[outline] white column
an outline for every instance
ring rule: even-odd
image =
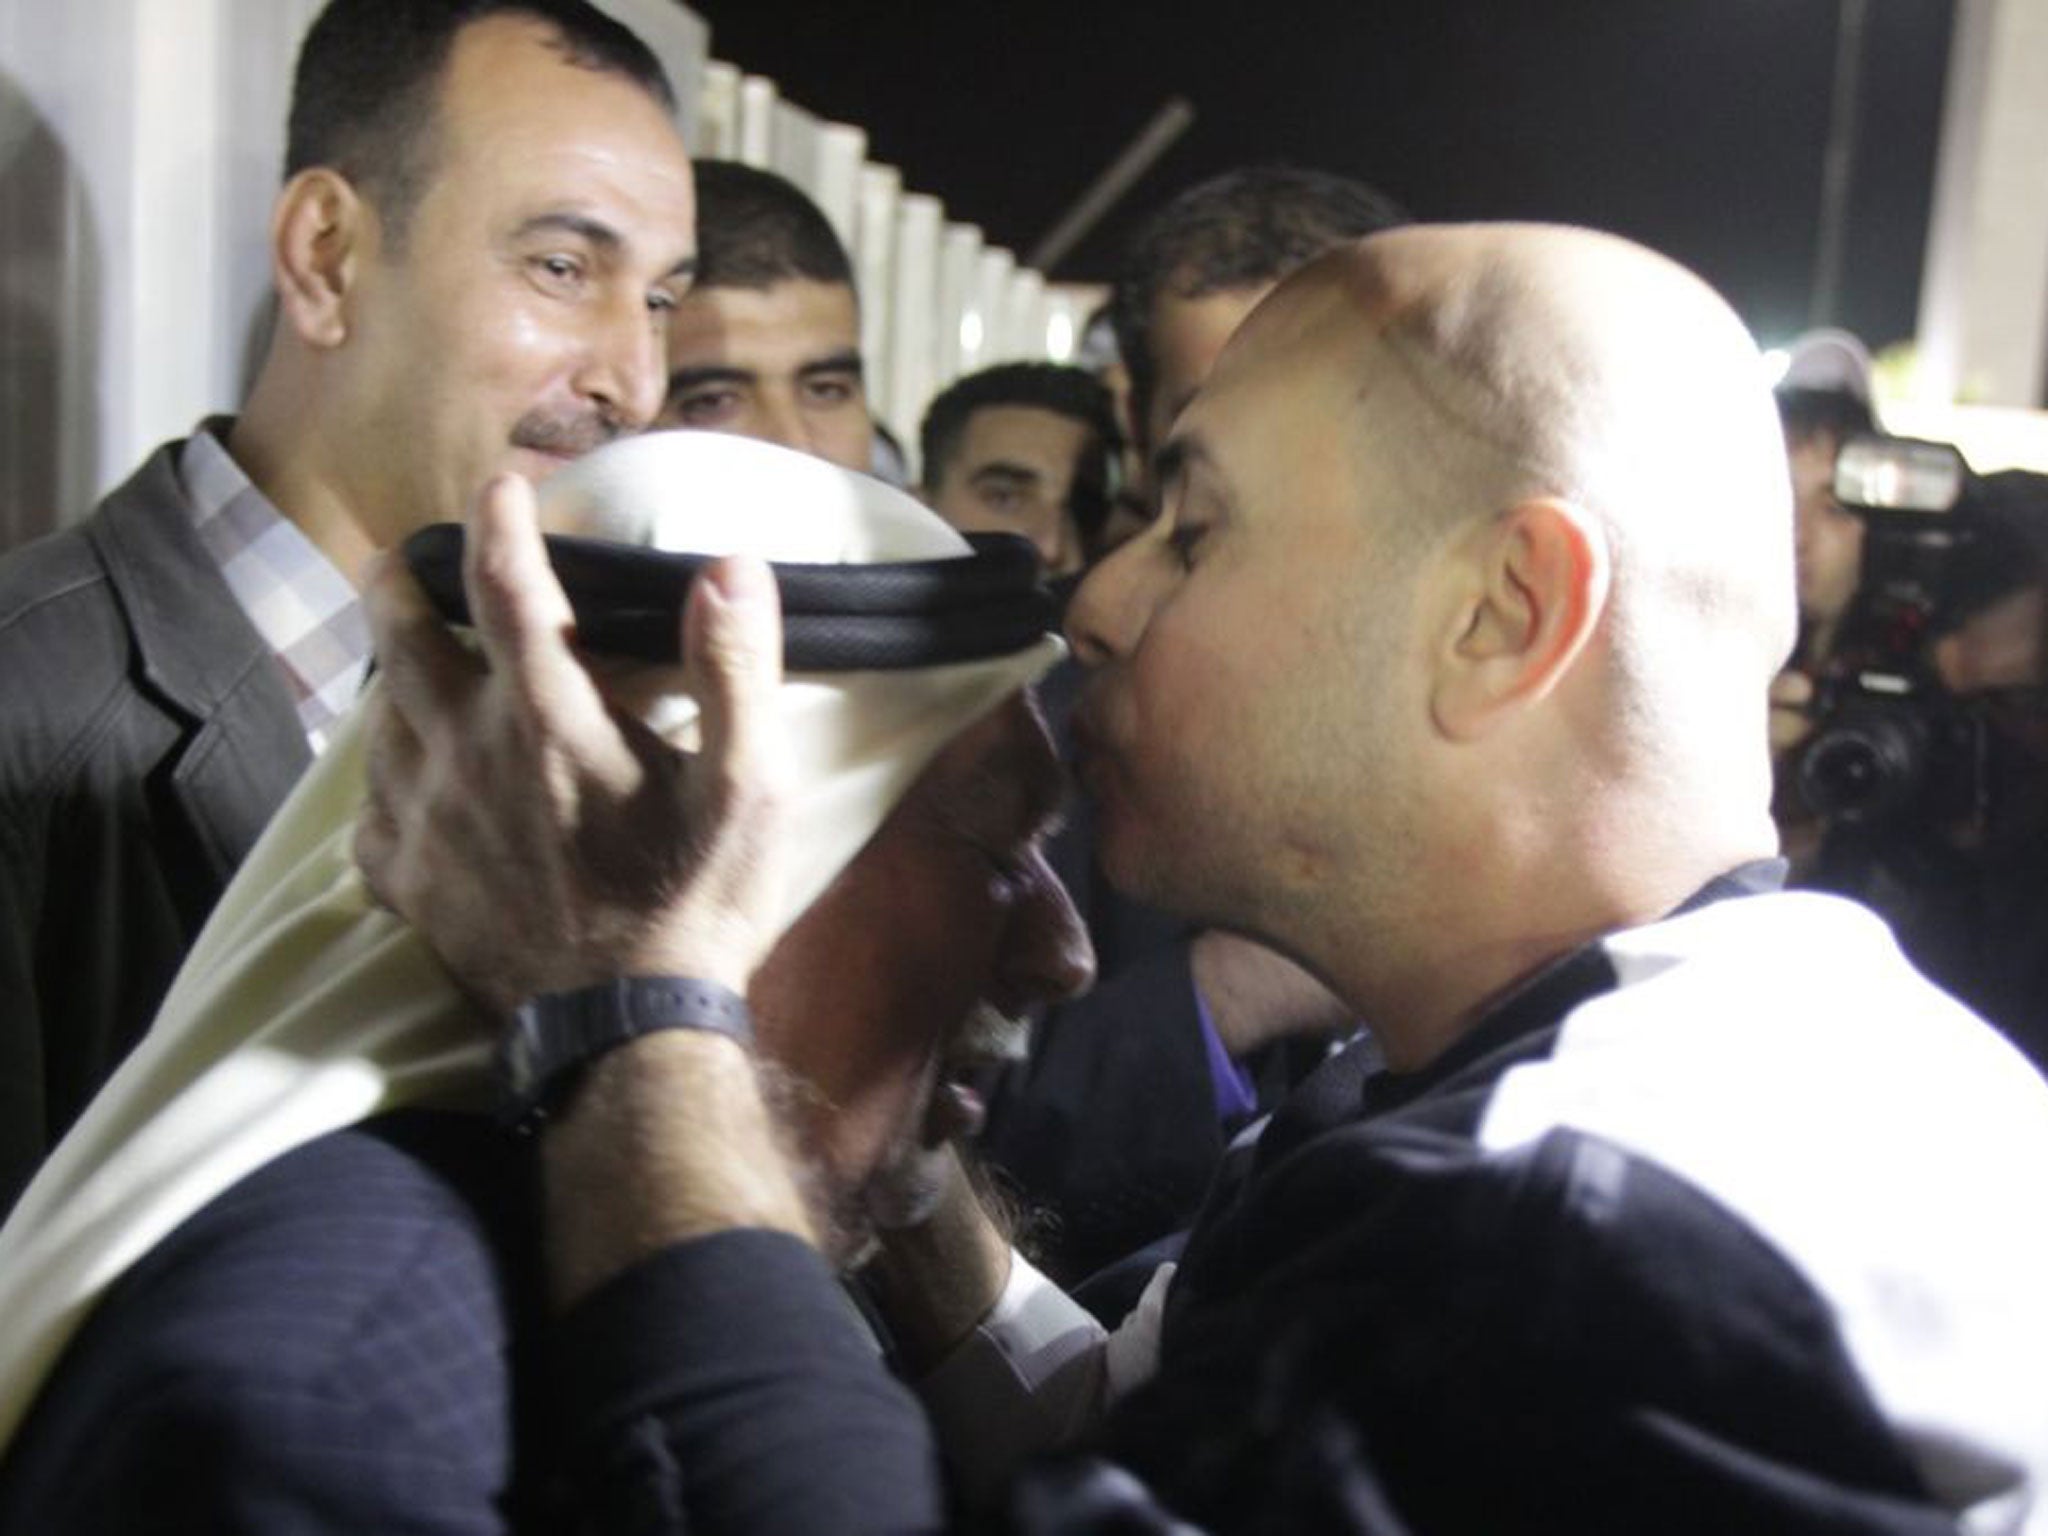
[[[1920,391],[1931,398],[2028,407],[2048,404],[2048,7],[2039,0],[1958,0],[1919,318]]]
[[[677,103],[676,118],[694,152],[694,135],[699,119],[709,47],[709,27],[699,16],[676,0],[594,0],[597,5],[632,30],[656,56],[668,78]]]
[[[1002,247],[984,248],[979,257],[971,309],[962,322],[962,372],[974,372],[1002,359],[1008,312],[1008,296],[1016,262],[1013,253]]]
[[[1015,271],[1011,278],[1004,311],[1002,360],[1043,360],[1045,356],[1045,283],[1042,274],[1029,268]]]
[[[898,168],[870,163],[862,168],[853,255],[861,306],[861,342],[869,399],[882,404],[891,400],[891,315],[894,297],[893,268],[897,223],[896,210],[901,191],[901,176]]]
[[[750,74],[743,76],[740,83],[738,137],[733,157],[748,165],[765,169],[772,168],[775,109],[778,93],[775,83],[764,77]]]
[[[936,373],[939,245],[944,210],[937,198],[912,192],[899,199],[891,328],[891,377],[884,417],[904,444],[912,475],[917,474],[913,442],[922,412],[933,390]]]
[[[816,181],[811,193],[845,247],[851,254],[858,219],[861,170],[867,154],[867,133],[856,126],[828,122],[820,127],[817,144]]]
[[[729,160],[736,156],[739,140],[741,72],[736,65],[711,59],[704,66],[695,120],[695,135],[689,139],[690,152],[697,158]]]
[[[965,362],[970,342],[970,314],[973,344],[978,354],[982,322],[975,310],[976,277],[984,237],[980,227],[963,223],[948,223],[942,235],[938,289],[937,350],[935,389],[944,387],[966,371]]]
[[[816,185],[820,123],[814,114],[785,100],[778,100],[775,110],[770,169],[811,196]]]

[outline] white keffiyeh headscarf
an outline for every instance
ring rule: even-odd
[[[209,919],[147,1035],[52,1154],[0,1232],[0,1443],[3,1450],[61,1350],[104,1291],[179,1224],[251,1172],[313,1138],[403,1105],[480,1109],[489,1102],[489,1029],[465,1004],[420,937],[371,900],[351,860],[353,829],[365,795],[362,709],[357,709],[281,808]],[[540,489],[546,528],[675,550],[811,563],[864,563],[964,556],[967,543],[927,509],[885,484],[785,450],[727,435],[670,432],[620,442],[564,470]],[[779,927],[786,928],[844,868],[943,744],[1052,665],[1062,648],[1050,635],[1027,650],[995,659],[908,671],[788,676],[779,703],[794,756],[787,888]],[[648,714],[669,739],[693,745],[695,710],[676,680]]]

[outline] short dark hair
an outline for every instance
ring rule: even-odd
[[[1389,197],[1362,183],[1328,173],[1279,164],[1236,169],[1184,190],[1141,225],[1128,248],[1114,291],[1112,317],[1120,354],[1131,380],[1133,430],[1142,437],[1156,377],[1150,334],[1153,306],[1164,291],[1185,299],[1276,282],[1335,245],[1410,221],[1407,213]]]
[[[972,415],[983,408],[1017,406],[1041,409],[1075,420],[1091,431],[1094,440],[1076,474],[1071,510],[1083,540],[1093,540],[1107,518],[1113,470],[1122,442],[1109,389],[1084,369],[1046,362],[1013,362],[987,368],[957,379],[930,402],[920,426],[921,479],[925,490],[934,492],[959,448]]]
[[[389,240],[397,244],[430,177],[435,151],[435,119],[440,82],[456,39],[466,27],[496,15],[526,15],[553,26],[564,59],[580,67],[619,75],[638,85],[673,114],[677,101],[656,56],[628,29],[584,0],[331,0],[311,24],[298,54],[287,133],[285,179],[315,166],[330,167],[348,178],[375,204]]]
[[[1785,437],[1793,444],[1803,443],[1823,434],[1831,436],[1838,446],[1849,437],[1876,430],[1875,418],[1868,402],[1847,390],[1793,388],[1777,389],[1775,396]]]
[[[765,289],[793,279],[855,287],[853,272],[847,252],[823,212],[803,191],[779,175],[732,160],[700,160],[694,163],[698,233],[697,265],[692,287]]]

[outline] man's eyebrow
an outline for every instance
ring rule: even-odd
[[[992,461],[976,468],[969,476],[970,483],[993,481],[1024,486],[1037,484],[1043,477],[1037,469],[1010,461]]]
[[[864,364],[862,356],[857,349],[847,348],[820,358],[807,361],[798,368],[799,377],[808,377],[825,373],[848,373],[858,376],[864,374]]]
[[[518,225],[513,233],[515,240],[549,232],[569,234],[608,251],[620,249],[625,242],[621,234],[610,225],[592,216],[568,210],[551,210],[530,217]]]
[[[711,384],[751,384],[756,376],[751,371],[723,364],[680,368],[670,372],[667,386],[670,393]]]
[[[518,241],[538,234],[559,233],[572,235],[610,254],[623,250],[626,243],[624,237],[610,225],[593,216],[569,210],[549,210],[526,219],[514,229],[513,238]],[[695,277],[699,258],[693,253],[679,258],[662,277],[661,281]]]

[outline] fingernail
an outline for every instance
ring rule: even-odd
[[[717,592],[731,608],[742,608],[764,605],[771,599],[774,588],[773,578],[766,564],[756,559],[736,559],[723,562],[714,570]]]

